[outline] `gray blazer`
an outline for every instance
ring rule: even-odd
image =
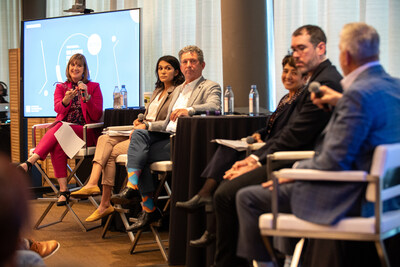
[[[343,97],[339,100],[329,123],[323,133],[325,135],[317,145],[316,150],[316,156],[312,159],[301,161],[297,168],[325,170],[363,170],[369,172],[371,165],[373,152],[377,145],[400,142],[400,80],[392,77],[385,72],[381,65],[368,68],[362,72],[348,89],[344,91]],[[334,224],[351,212],[361,214],[360,204],[364,199],[365,183],[337,182],[307,182],[303,181],[294,183],[291,199],[292,212],[298,217],[313,222],[323,224]]]
[[[170,86],[172,87],[168,88],[166,97],[164,98],[160,104],[157,109],[157,114],[155,120],[155,121],[164,120],[165,120],[168,113],[168,109],[172,99],[172,93],[174,92],[175,86]],[[161,88],[156,88],[151,96],[149,103],[149,105],[153,102],[157,95],[165,89]],[[146,117],[148,113],[148,108],[146,108],[144,115]]]
[[[187,107],[192,107],[196,112],[207,111],[207,110],[211,111],[220,110],[221,108],[221,89],[220,85],[214,82],[201,77],[193,90],[191,95],[188,100]],[[172,99],[168,109],[168,115],[164,121],[160,121],[152,122],[149,130],[154,131],[165,131],[170,119],[170,114],[172,113],[172,109],[181,92],[183,88],[183,83],[176,88],[172,94]]]

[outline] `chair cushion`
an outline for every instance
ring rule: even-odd
[[[164,172],[168,172],[172,171],[172,161],[157,161],[159,162],[155,162],[150,165],[150,169],[153,171]]]
[[[125,165],[127,161],[127,154],[122,154],[118,156],[117,156],[116,160],[115,160],[117,164]]]
[[[333,232],[363,233],[368,233],[372,234],[375,233],[375,217],[367,217],[369,218],[359,217],[345,218],[335,225],[330,226],[312,223],[298,218],[292,214],[286,214],[280,213],[277,222],[277,230],[288,230],[324,232],[328,231]],[[381,219],[381,232],[385,232],[400,226],[400,210],[385,212]],[[271,229],[273,216],[271,213],[260,215],[259,222],[259,227],[261,230],[266,229]]]

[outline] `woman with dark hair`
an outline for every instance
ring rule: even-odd
[[[282,97],[275,111],[269,117],[267,121],[267,126],[255,132],[252,136],[256,142],[261,142],[266,141],[278,134],[286,124],[296,106],[298,97],[303,92],[307,79],[307,74],[303,75],[297,70],[293,56],[287,55],[282,59],[282,72],[281,79],[284,86],[289,92]],[[182,208],[189,211],[193,211],[205,205],[212,203],[212,195],[218,185],[223,179],[226,170],[230,169],[235,162],[245,157],[245,151],[237,151],[228,147],[220,145],[211,160],[206,167],[201,176],[207,178],[202,188],[198,193],[189,200],[184,202],[180,201],[176,202],[176,207]],[[211,224],[200,239],[190,241],[190,246],[202,247],[212,243],[215,238],[215,224]]]
[[[108,215],[114,211],[110,201],[112,191],[115,181],[115,176],[116,168],[115,159],[122,154],[126,154],[130,143],[130,138],[123,136],[115,136],[103,135],[99,137],[98,143],[93,161],[92,171],[88,183],[79,190],[72,193],[72,197],[83,198],[100,194],[100,189],[97,184],[103,172],[102,184],[103,192],[100,205],[86,220],[87,222],[96,221]],[[175,87],[184,82],[184,77],[180,69],[180,63],[175,57],[167,55],[162,57],[157,61],[155,73],[157,78],[156,87],[152,95],[148,106],[145,112],[143,121],[136,119],[133,123],[135,129],[145,129],[145,124],[152,121],[165,120],[167,115],[168,109]]]
[[[70,195],[67,185],[67,156],[55,136],[58,129],[64,124],[61,121],[71,123],[70,126],[78,137],[83,138],[83,125],[85,124],[98,122],[102,116],[103,112],[103,99],[99,84],[90,81],[89,71],[86,59],[83,54],[74,54],[69,60],[66,69],[67,82],[57,84],[54,95],[54,109],[57,114],[56,119],[57,123],[51,128],[46,133],[40,141],[31,156],[24,162],[18,166],[26,171],[30,171],[34,163],[39,159],[44,160],[50,152],[55,176],[57,179],[60,187],[59,198],[56,206],[61,206],[66,205]],[[89,128],[87,135],[87,145],[91,146],[95,145],[98,137],[98,131]]]

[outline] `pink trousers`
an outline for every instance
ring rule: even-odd
[[[44,160],[50,152],[51,160],[53,165],[54,173],[56,178],[62,178],[67,177],[67,156],[62,149],[54,135],[55,132],[61,127],[62,123],[58,123],[47,131],[38,144],[33,152],[39,155],[41,160]],[[91,146],[95,145],[97,138],[95,133],[89,129],[87,136],[87,145]],[[81,138],[83,138],[83,126],[79,125],[70,125],[76,134]]]

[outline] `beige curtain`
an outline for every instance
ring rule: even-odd
[[[8,53],[8,49],[12,49],[20,47],[20,30],[21,10],[21,0],[2,0],[0,3],[0,67],[0,81],[2,81],[9,85]]]
[[[315,24],[320,26],[325,32],[327,36],[327,56],[337,67],[341,72],[338,58],[339,54],[338,46],[339,40],[339,33],[344,24],[351,22],[360,21],[367,23],[375,27],[380,35],[381,40],[380,47],[380,60],[387,72],[394,76],[400,77],[400,68],[397,66],[400,61],[400,49],[397,47],[400,40],[400,1],[396,0],[337,0],[333,1],[327,0],[266,0],[274,3],[274,18],[273,22],[274,26],[274,52],[275,58],[270,58],[275,66],[276,73],[274,74],[276,88],[270,88],[270,94],[276,94],[274,99],[277,101],[286,93],[280,79],[281,71],[281,60],[290,48],[291,38],[291,33],[300,26],[306,24]]]
[[[142,81],[141,86],[142,92],[148,92],[154,90],[154,85],[156,81],[155,74],[155,65],[159,57],[169,54],[178,57],[178,53],[181,48],[187,45],[194,44],[199,46],[203,50],[205,58],[206,66],[203,73],[205,77],[221,84],[223,80],[222,73],[222,53],[220,1],[212,0],[112,0],[106,1],[86,0],[86,7],[92,9],[96,12],[125,9],[134,8],[141,8],[142,12],[142,47],[141,51],[142,61]],[[75,0],[47,0],[47,16],[51,17],[65,15],[69,14],[62,11],[68,9],[74,4]]]

